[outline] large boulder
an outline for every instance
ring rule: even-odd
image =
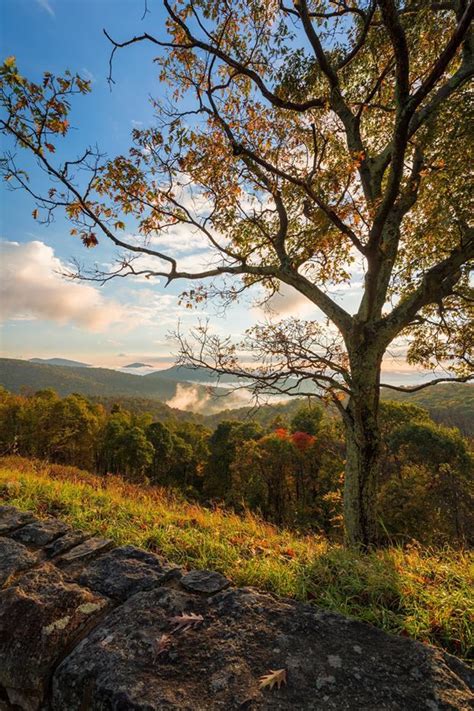
[[[96,628],[61,664],[54,675],[52,707],[55,711],[80,711],[87,699],[87,710],[94,711],[109,709],[204,711],[212,709],[264,709],[270,711],[320,710],[329,711],[443,711],[448,709],[469,710],[472,702],[467,669],[440,651],[403,638],[392,636],[370,626],[302,604],[280,599],[248,589],[230,590],[208,598],[172,589],[160,588],[136,595],[108,615]],[[279,688],[260,688],[259,678],[273,670],[286,670],[287,684]]]
[[[68,582],[57,568],[49,564],[45,564],[40,567],[27,572],[0,593],[0,687],[4,688],[10,701],[29,711],[35,711],[40,707],[52,673],[59,660],[77,640],[80,634],[86,633],[98,615],[102,615],[109,604],[107,599],[75,584]]]

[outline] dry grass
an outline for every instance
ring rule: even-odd
[[[23,509],[29,509],[40,515],[53,514],[75,526],[112,538],[118,544],[129,543],[159,552],[172,562],[190,567],[212,568],[226,574],[236,585],[250,585],[282,595],[312,602],[321,606],[369,622],[386,630],[434,644],[465,658],[472,657],[473,641],[472,556],[466,551],[449,549],[425,549],[416,545],[403,548],[394,547],[363,555],[348,551],[321,538],[304,536],[275,528],[252,514],[238,516],[220,509],[210,509],[188,503],[178,496],[157,488],[145,488],[128,484],[118,477],[100,478],[76,469],[11,457],[0,459],[0,498]]]

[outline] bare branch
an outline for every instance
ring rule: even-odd
[[[385,383],[381,383],[380,387],[382,388],[394,390],[400,392],[413,393],[435,385],[441,383],[465,383],[474,379],[474,373],[463,377],[453,378],[443,377],[434,379],[428,382],[413,386],[398,386]]]

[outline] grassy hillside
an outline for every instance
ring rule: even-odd
[[[111,538],[118,544],[130,543],[159,552],[175,563],[191,567],[208,567],[221,571],[239,585],[251,585],[283,595],[305,600],[374,624],[386,630],[435,644],[467,659],[472,653],[473,636],[470,615],[472,611],[472,559],[467,552],[450,549],[423,549],[416,545],[405,548],[393,547],[364,556],[346,551],[322,538],[300,536],[274,527],[249,514],[243,517],[190,504],[159,489],[132,486],[117,478],[98,478],[70,467],[61,467],[12,457],[0,459],[0,499],[40,515],[53,514],[76,526]]]

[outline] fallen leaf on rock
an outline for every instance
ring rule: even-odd
[[[259,680],[259,684],[260,688],[265,688],[267,687],[271,689],[275,686],[279,689],[281,685],[287,683],[287,672],[284,668],[279,670],[272,670],[267,674],[263,675]]]
[[[171,636],[168,634],[162,634],[159,640],[155,640],[154,656],[157,657],[164,653],[168,651],[171,644]]]
[[[173,633],[180,631],[185,631],[191,628],[193,628],[202,623],[204,619],[202,615],[200,615],[193,613],[183,614],[179,616],[172,617],[168,620],[170,624],[174,625]]]

